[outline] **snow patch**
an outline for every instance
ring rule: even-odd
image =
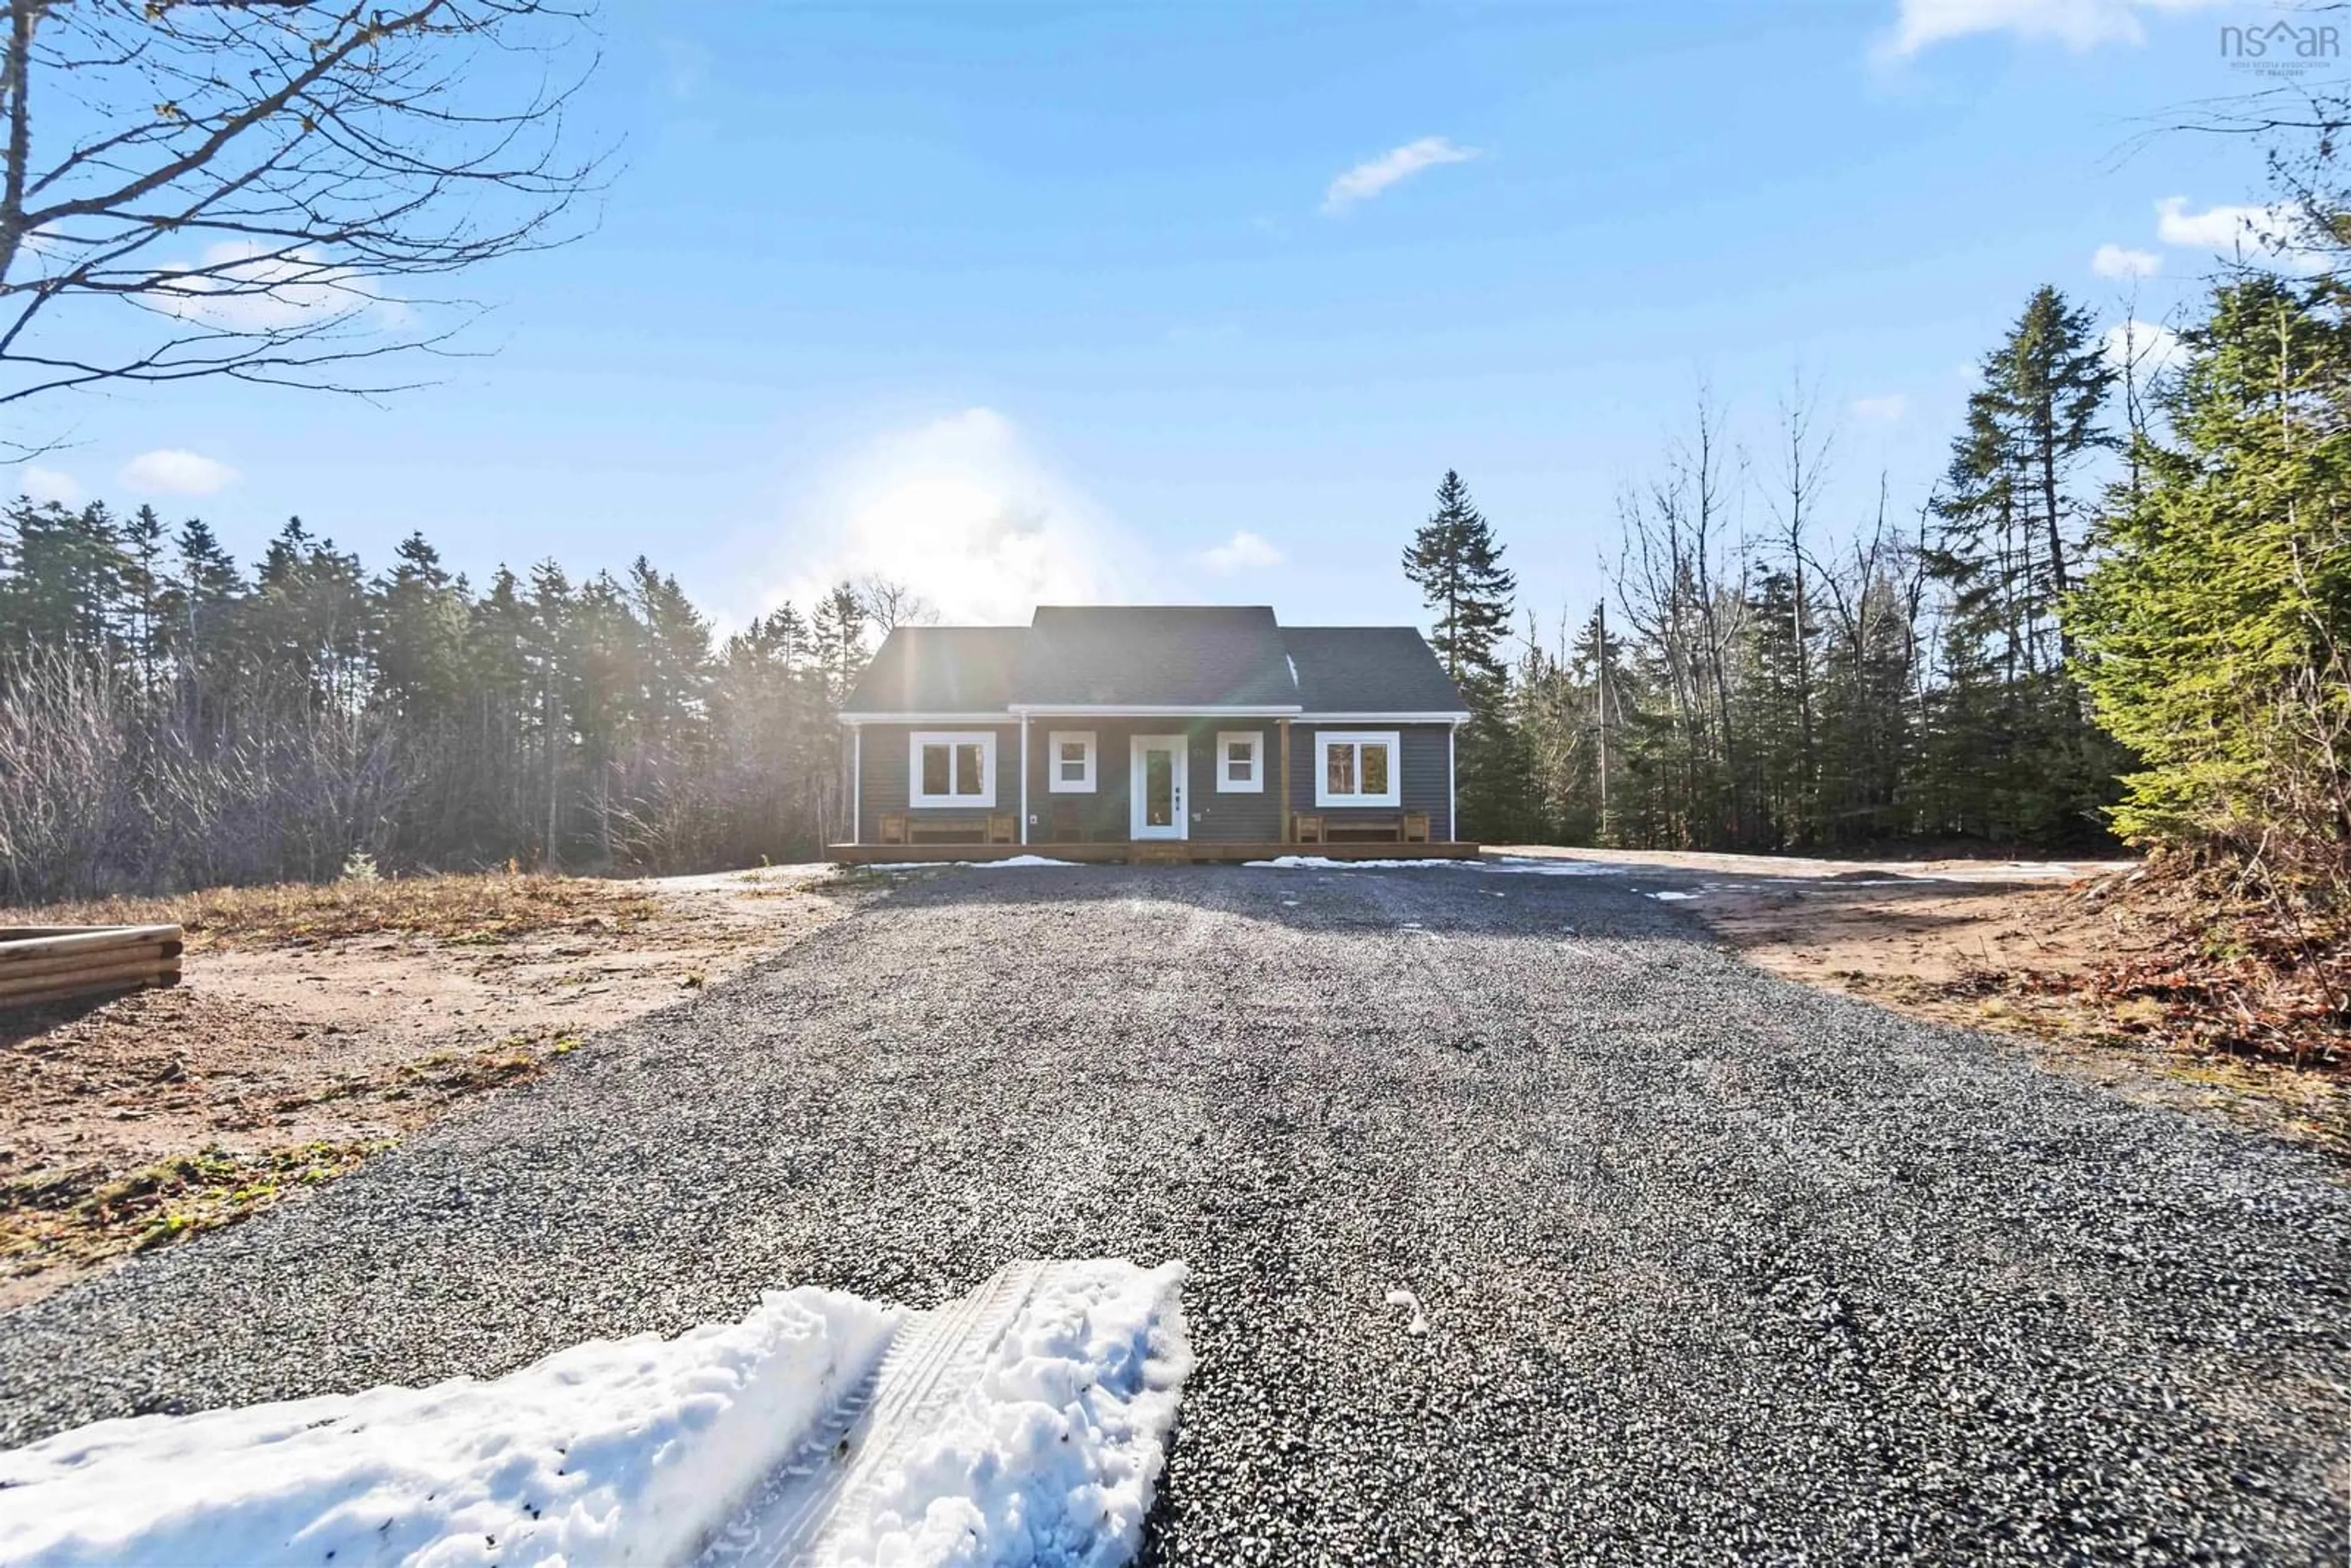
[[[1409,869],[1448,866],[1477,869],[1479,862],[1474,861],[1428,858],[1419,859],[1337,859],[1311,855],[1284,855],[1270,859],[1245,862],[1248,867],[1273,869],[1354,870],[1384,869]]]
[[[1314,855],[1291,854],[1245,863],[1253,867],[1280,869],[1348,870],[1363,869],[1451,868],[1508,874],[1574,877],[1623,876],[1651,869],[1627,863],[1528,857],[1380,859],[1348,860]]]
[[[1034,1283],[969,1350],[968,1375],[914,1400],[892,1400],[888,1354],[905,1335],[956,1328],[955,1305],[925,1315],[812,1288],[771,1293],[742,1322],[578,1346],[498,1379],[371,1391],[199,1414],[105,1421],[0,1455],[0,1562],[26,1568],[89,1564],[522,1565],[676,1563],[727,1551],[726,1529],[753,1496],[820,1482],[850,1448],[840,1435],[859,1408],[891,1412],[860,1486],[838,1493],[823,1521],[821,1563],[1115,1565],[1134,1555],[1160,1477],[1190,1356],[1178,1295],[1185,1270],[1102,1260],[1029,1266]]]
[[[909,1564],[1044,1564],[1108,1568],[1129,1560],[1139,1548],[1191,1358],[1177,1294],[1186,1274],[1181,1263],[1149,1270],[1113,1260],[1051,1277],[998,1343],[975,1388],[920,1439],[898,1454],[845,1528],[826,1536],[819,1559],[824,1563]]]
[[[1655,900],[1666,902],[1693,901],[1702,896],[1699,893],[1676,890],[1663,890],[1647,893],[1646,895]]]
[[[1429,1324],[1416,1294],[1410,1291],[1398,1288],[1388,1291],[1385,1299],[1387,1305],[1407,1308],[1412,1314],[1405,1329],[1407,1335],[1423,1336],[1428,1332]]]
[[[749,1317],[664,1340],[653,1335],[584,1343],[494,1381],[459,1379],[422,1389],[397,1387],[180,1416],[105,1420],[0,1456],[0,1561],[27,1568],[71,1564],[318,1563],[371,1564],[673,1563],[695,1551],[715,1514],[734,1504],[881,1355],[904,1314],[832,1291],[768,1292]]]
[[[927,861],[903,862],[869,862],[862,869],[872,871],[909,871],[940,869],[951,867],[975,869],[1016,869],[1075,866],[1081,863],[1029,854],[1000,859],[972,861]]]

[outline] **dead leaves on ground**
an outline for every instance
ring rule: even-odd
[[[187,932],[192,947],[302,946],[367,936],[422,937],[464,946],[495,946],[528,935],[569,930],[626,932],[662,910],[654,897],[601,879],[495,872],[216,889],[155,898],[116,898],[54,905],[11,915],[17,923],[47,925],[177,923]]]

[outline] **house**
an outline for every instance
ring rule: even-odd
[[[998,857],[1031,852],[1071,859],[1245,859],[1306,843],[1332,854],[1474,855],[1456,832],[1455,732],[1469,717],[1463,697],[1418,630],[1407,627],[1282,627],[1268,606],[1045,606],[1026,627],[899,626],[890,633],[844,705],[850,839],[832,851],[842,861]]]

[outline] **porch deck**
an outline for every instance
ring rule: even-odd
[[[1476,841],[1405,842],[1353,841],[1331,843],[1225,842],[1193,841],[1121,841],[1018,844],[957,843],[888,844],[837,843],[829,847],[827,859],[846,865],[998,861],[1029,856],[1085,863],[1233,863],[1297,854],[1337,861],[1447,859],[1476,860],[1481,846]]]

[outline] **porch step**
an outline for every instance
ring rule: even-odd
[[[1132,862],[1138,864],[1186,864],[1191,860],[1188,846],[1180,842],[1136,842],[1132,847]]]

